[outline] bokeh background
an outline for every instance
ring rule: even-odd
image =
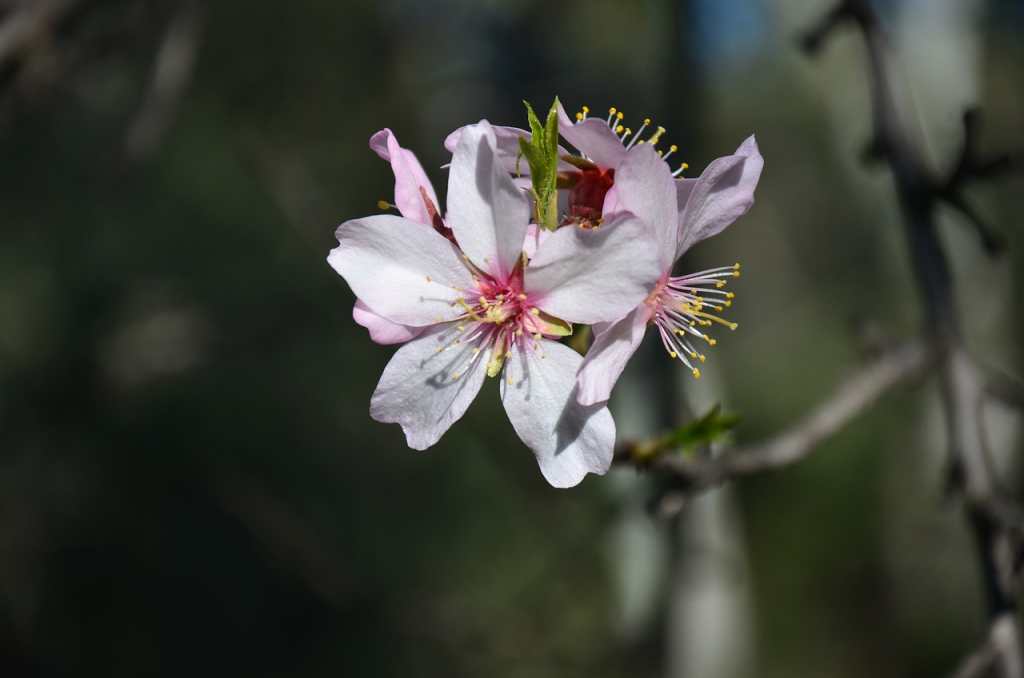
[[[393,190],[389,167],[366,148],[370,133],[388,126],[417,154],[444,195],[444,134],[477,119],[524,126],[523,98],[543,108],[557,93],[570,109],[620,107],[632,121],[651,115],[681,148],[693,174],[755,132],[767,163],[753,210],[730,230],[686,255],[684,269],[744,262],[733,316],[741,328],[720,338],[698,383],[653,348],[634,362],[613,404],[622,437],[638,436],[718,402],[743,418],[734,438],[754,442],[794,420],[862,361],[865,338],[884,343],[914,333],[921,318],[888,174],[859,162],[871,126],[862,45],[855,31],[843,31],[815,61],[802,56],[793,37],[829,9],[830,0],[435,0],[242,2],[3,0],[0,7],[0,674],[6,676],[264,675],[269,676],[898,676],[944,674],[984,630],[983,601],[972,545],[957,506],[943,498],[945,451],[935,383],[898,389],[801,465],[706,494],[670,518],[650,510],[664,490],[660,479],[622,469],[564,492],[549,488],[503,415],[493,383],[434,450],[409,452],[399,429],[370,421],[367,401],[393,348],[375,346],[351,319],[352,293],[324,262],[338,222],[372,212]],[[943,168],[956,156],[963,107],[978,103],[985,111],[982,148],[995,151],[1024,147],[1024,3],[1013,0],[896,0],[879,4],[933,162]],[[993,366],[1021,375],[1024,186],[1019,177],[973,190],[979,211],[1006,234],[1011,249],[999,259],[987,258],[958,214],[941,215],[972,350]],[[1006,484],[1016,483],[1019,421],[1007,410],[987,411]]]

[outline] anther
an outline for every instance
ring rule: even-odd
[[[396,206],[385,200],[382,199],[377,201],[377,207],[382,210],[390,210]]]

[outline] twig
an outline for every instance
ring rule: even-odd
[[[885,393],[900,383],[922,375],[932,362],[933,353],[922,340],[914,340],[887,351],[841,383],[825,401],[797,423],[766,441],[729,450],[714,458],[693,458],[676,455],[660,455],[649,463],[652,468],[670,472],[685,480],[690,491],[706,489],[736,477],[754,474],[790,465],[808,457],[822,441],[832,436],[872,405]],[[619,461],[633,463],[627,446],[619,455]]]
[[[976,149],[977,113],[965,114],[965,139],[959,161],[946,181],[939,181],[927,166],[914,139],[915,131],[899,116],[898,99],[891,78],[890,56],[871,4],[865,0],[842,0],[803,44],[816,49],[843,19],[854,19],[865,41],[870,73],[875,146],[882,149],[892,171],[904,219],[911,259],[925,309],[925,331],[938,350],[942,397],[946,416],[952,485],[965,496],[965,511],[974,532],[988,597],[988,609],[999,659],[996,663],[1000,676],[1020,678],[1022,661],[1020,631],[1016,618],[1016,566],[1019,559],[1019,523],[999,509],[1009,504],[1001,496],[987,452],[985,426],[980,410],[986,389],[984,375],[966,351],[961,336],[947,256],[936,231],[935,213],[938,202],[948,202],[968,215],[990,253],[997,248],[997,236],[973,213],[960,192],[968,180],[987,177],[1006,169],[1007,161],[979,161]]]

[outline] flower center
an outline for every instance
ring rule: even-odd
[[[614,169],[605,169],[594,167],[581,170],[569,194],[569,208],[568,221],[578,223],[581,227],[588,228],[595,227],[600,224],[605,196],[614,183]]]
[[[451,372],[451,379],[457,379],[490,348],[490,357],[487,364],[487,376],[494,377],[499,373],[515,342],[523,348],[539,349],[539,340],[545,337],[555,338],[571,334],[571,324],[543,313],[523,290],[522,268],[518,267],[505,284],[479,272],[475,274],[476,288],[471,295],[456,300],[454,304],[460,306],[464,312],[458,320],[455,339],[439,348],[439,352],[458,346],[470,345],[472,349],[468,366]]]
[[[735,330],[738,325],[717,315],[731,306],[735,294],[723,290],[729,278],[740,276],[740,264],[736,262],[733,266],[716,268],[685,276],[664,278],[644,302],[652,309],[651,323],[657,326],[663,345],[671,358],[678,359],[688,367],[696,378],[700,378],[700,371],[693,363],[697,361],[703,363],[707,357],[693,348],[690,339],[694,337],[705,340],[711,347],[718,343],[703,330],[717,323]]]

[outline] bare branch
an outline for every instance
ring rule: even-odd
[[[947,254],[938,236],[935,220],[937,203],[946,202],[965,214],[981,235],[983,244],[991,253],[999,248],[999,237],[972,209],[961,193],[967,180],[990,176],[1007,169],[1010,162],[1000,158],[980,160],[977,151],[977,113],[968,112],[964,119],[964,142],[960,158],[949,177],[940,181],[925,163],[917,137],[919,129],[899,114],[901,100],[894,85],[891,56],[868,0],[841,0],[832,13],[856,18],[865,43],[870,76],[875,145],[883,150],[892,172],[903,216],[909,251],[925,310],[925,331],[937,351],[954,489],[963,494],[965,512],[975,535],[992,624],[991,642],[998,659],[991,664],[1003,678],[1022,678],[1022,658],[1019,627],[1014,613],[1018,587],[1016,571],[1019,560],[1020,511],[1002,496],[987,450],[987,436],[981,410],[987,386],[981,370],[968,354],[962,340]],[[979,675],[989,665],[982,650],[968,658],[957,675]],[[818,42],[831,31],[831,26],[821,30]],[[837,23],[827,17],[824,25]]]
[[[822,441],[836,433],[898,384],[923,374],[932,361],[933,353],[923,341],[916,340],[889,350],[841,383],[831,395],[808,415],[792,426],[764,442],[732,449],[715,458],[691,458],[674,455],[659,456],[650,463],[651,467],[671,472],[685,480],[692,490],[704,489],[721,483],[733,477],[749,475],[790,465],[810,455]]]
[[[986,376],[985,389],[986,395],[1014,408],[1024,411],[1024,381],[998,371],[990,371]]]

